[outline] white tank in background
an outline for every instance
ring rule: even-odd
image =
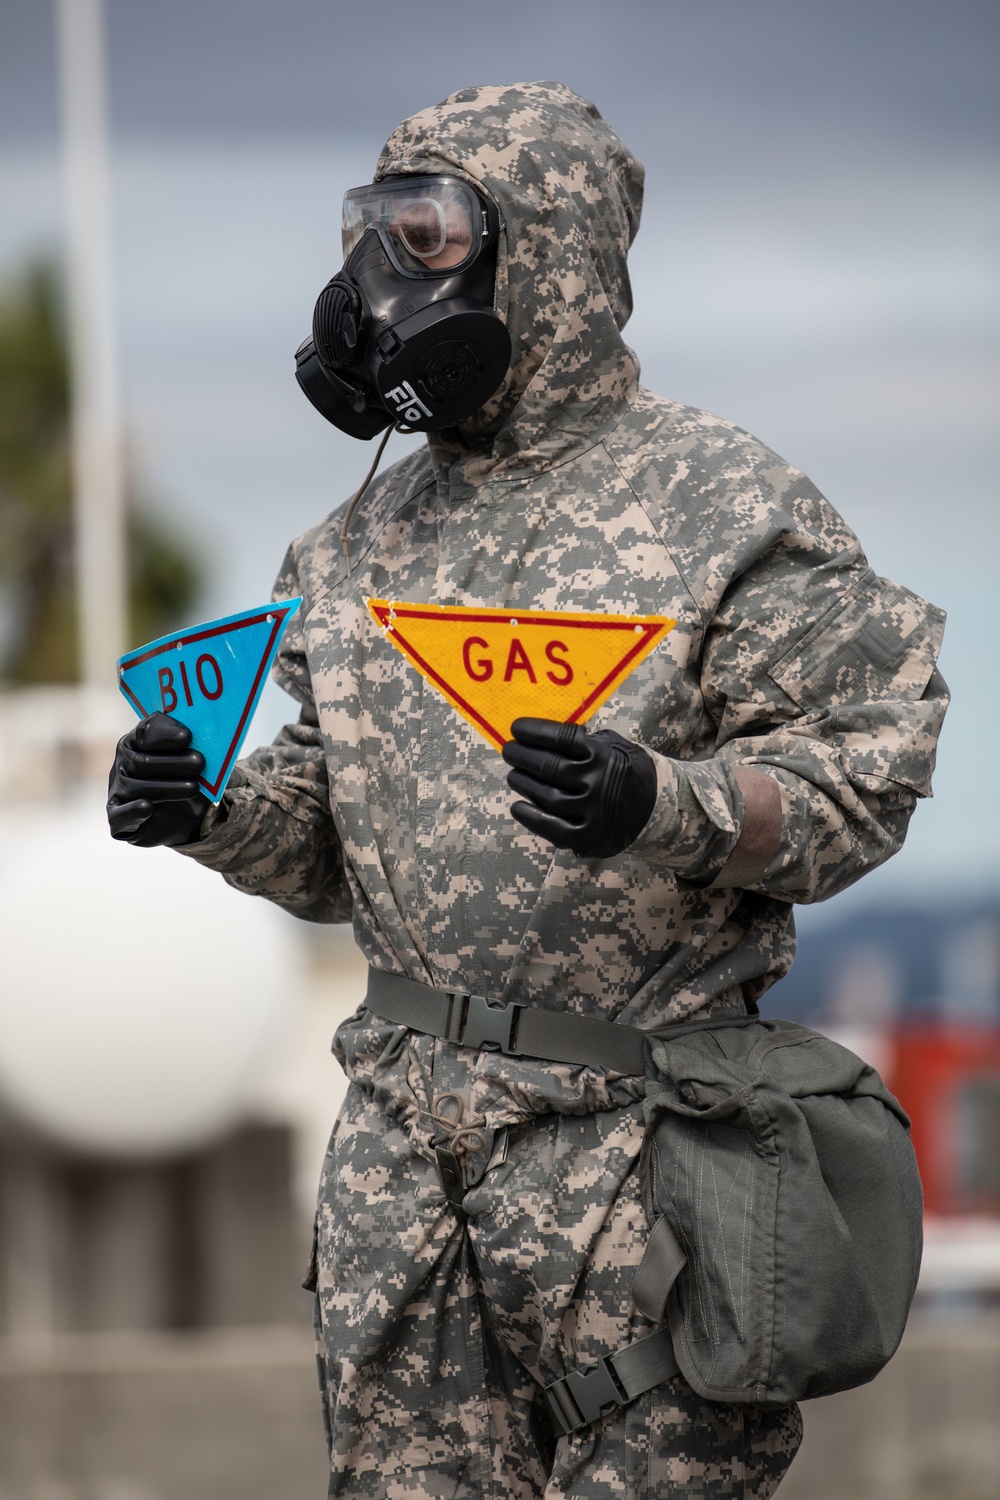
[[[303,955],[289,919],[268,904],[232,890],[218,877],[167,849],[139,850],[113,842],[107,831],[102,795],[92,788],[58,802],[5,808],[0,814],[0,1108],[54,1144],[101,1156],[155,1156],[190,1150],[220,1135],[250,1108],[290,1026]]]

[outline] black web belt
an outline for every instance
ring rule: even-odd
[[[645,1034],[640,1029],[603,1020],[513,1002],[499,1003],[471,993],[433,988],[397,974],[370,968],[365,1004],[368,1009],[381,1018],[464,1046],[564,1063],[587,1065],[628,1076],[645,1074]]]

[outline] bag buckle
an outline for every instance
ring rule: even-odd
[[[499,1051],[506,1054],[515,1054],[514,1036],[518,1011],[525,1007],[517,1002],[494,1003],[479,995],[468,995],[468,1010],[461,1044],[468,1047]]]
[[[629,1404],[629,1398],[614,1376],[609,1360],[606,1356],[595,1366],[571,1371],[568,1375],[542,1388],[561,1435],[566,1435],[590,1424],[614,1409]]]

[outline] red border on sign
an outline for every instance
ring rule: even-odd
[[[239,721],[217,778],[213,783],[200,774],[196,781],[214,798],[223,784],[243,733],[249,712],[263,675],[265,666],[284,621],[290,612],[287,607],[276,606],[242,620],[176,637],[124,662],[118,680],[125,695],[143,718],[153,711],[145,708],[125,681],[125,673],[131,668],[145,663],[166,652],[218,636],[232,633],[247,627],[273,620],[273,626]]]
[[[476,722],[500,750],[506,742],[502,735],[470,704],[430,666],[395,626],[388,626],[390,613],[394,620],[405,619],[459,621],[469,624],[498,624],[510,619],[506,611],[477,614],[470,611],[424,610],[394,606],[373,606],[372,610],[387,633],[396,639],[409,657],[450,699]],[[616,666],[587,696],[566,722],[577,723],[587,709],[649,644],[651,640],[666,629],[665,625],[640,622],[642,634]],[[626,631],[636,635],[636,622],[625,620],[573,620],[557,614],[543,616],[530,615],[518,620],[518,629],[533,626],[557,626],[561,629],[608,630]]]

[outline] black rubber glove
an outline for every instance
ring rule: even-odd
[[[204,756],[190,748],[191,731],[177,720],[158,712],[144,719],[120,741],[110,775],[107,814],[112,837],[139,847],[178,846],[192,842],[210,803],[198,787],[196,778],[205,766]]]
[[[518,822],[555,845],[587,858],[607,859],[622,852],[634,841],[650,817],[656,799],[657,777],[653,759],[639,746],[606,729],[590,735],[581,726],[525,716],[512,724],[513,739],[502,748],[503,759],[515,769],[506,777],[509,787],[532,801],[513,803],[511,813]]]

